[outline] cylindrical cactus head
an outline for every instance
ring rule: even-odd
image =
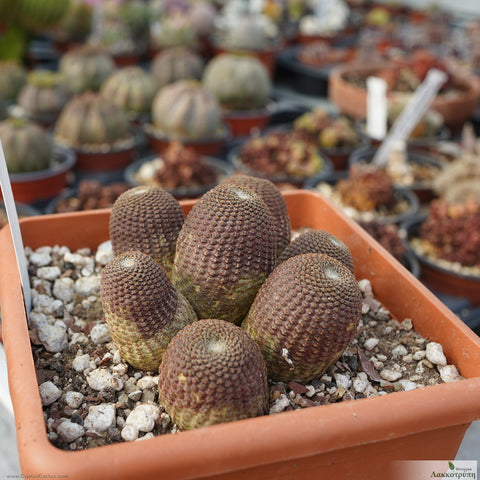
[[[173,338],[164,355],[159,370],[159,402],[165,409],[175,423],[182,429],[189,429],[262,415],[268,412],[269,392],[265,363],[261,353],[254,341],[241,329],[232,323],[213,319],[205,319],[193,323],[182,330]]]
[[[133,143],[133,136],[127,115],[122,109],[103,98],[97,93],[89,91],[75,96],[68,102],[62,110],[55,126],[55,140],[59,143],[74,148],[98,149],[102,151],[106,148],[122,145],[127,142]]]
[[[251,110],[264,108],[269,101],[272,87],[269,73],[263,63],[254,56],[225,53],[216,56],[206,65],[202,82],[205,87],[214,94],[222,107],[228,110]]]
[[[239,185],[229,184],[221,184],[208,191],[194,206],[188,215],[178,237],[172,277],[174,283],[190,302],[200,318],[217,318],[239,323],[243,320],[259,288],[272,269],[275,262],[277,239],[272,216],[264,201],[253,190]]]
[[[176,199],[168,192],[160,187],[148,186],[140,186],[128,190],[119,196],[115,202],[112,209],[109,223],[110,237],[115,255],[132,250],[139,250],[151,256],[154,260],[165,268],[168,274],[170,274],[174,258],[176,241],[185,219],[182,208]]]
[[[189,140],[211,138],[219,135],[222,130],[222,117],[219,103],[214,96],[197,81],[191,80],[181,80],[164,87],[156,94],[152,106],[152,117],[154,128],[158,130],[164,135],[173,138]]]
[[[162,356],[172,337],[184,326],[196,320],[196,316],[192,308],[182,295],[177,291],[168,278],[164,269],[148,255],[138,251],[130,251],[114,257],[103,269],[101,277],[101,295],[104,314],[112,338],[122,357],[135,368],[147,370],[156,370],[160,364]]]
[[[50,134],[44,129],[35,123],[22,118],[10,117],[0,123],[0,137],[4,151],[7,168],[10,173],[18,173],[31,172],[48,169],[51,162],[53,151],[53,142]]]
[[[308,253],[324,253],[340,261],[353,273],[354,265],[352,254],[346,245],[340,240],[329,232],[322,230],[310,230],[301,233],[288,245],[277,260],[277,265],[291,257],[301,254]]]
[[[274,228],[277,232],[277,255],[279,255],[290,242],[291,238],[291,229],[290,220],[285,199],[276,185],[268,179],[238,173],[227,177],[222,183],[239,185],[250,188],[263,199],[272,214],[275,224]]]
[[[189,48],[184,46],[179,46],[175,47],[170,47],[162,50],[152,59],[151,68],[152,73],[162,87],[180,80],[192,79],[199,80],[201,79],[204,67],[204,62],[201,56]]]
[[[124,111],[136,114],[150,112],[152,101],[160,86],[153,75],[136,65],[132,65],[123,68],[116,71],[109,76],[102,85],[100,91],[101,95],[110,102],[123,109]]]
[[[361,316],[362,295],[357,282],[351,271],[339,261],[325,254],[310,253],[294,256],[279,265],[272,273],[262,286],[242,326],[258,344],[266,361],[269,377],[273,380],[286,382],[293,381],[307,382],[319,376],[340,357],[354,336]]]

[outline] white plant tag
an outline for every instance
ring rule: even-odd
[[[374,157],[372,163],[380,167],[384,166],[388,163],[388,159],[392,146],[398,143],[406,142],[414,128],[423,116],[436,96],[440,88],[447,79],[446,73],[436,69],[430,69],[423,83],[418,87],[401,113],[391,128],[389,133],[376,152]]]
[[[20,227],[12,190],[2,144],[0,139],[0,185],[9,225],[14,247],[18,267],[19,271],[25,306],[27,317],[31,309],[31,292],[28,271],[23,242],[21,235]]]
[[[387,90],[387,85],[385,80],[378,77],[368,77],[366,81],[367,89],[367,116],[366,131],[368,136],[377,140],[383,140],[387,131],[387,100],[386,96]]]

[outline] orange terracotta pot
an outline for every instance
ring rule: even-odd
[[[456,364],[465,378],[456,382],[385,395],[254,418],[161,436],[139,442],[110,445],[81,451],[64,451],[52,446],[47,437],[18,275],[8,229],[0,231],[1,258],[0,299],[11,396],[14,409],[21,469],[24,475],[68,475],[68,479],[183,479],[283,479],[317,478],[321,474],[322,478],[380,480],[391,478],[392,461],[402,459],[453,459],[469,424],[480,417],[480,339],[403,267],[365,233],[363,229],[333,207],[331,203],[316,193],[305,191],[284,193],[294,229],[303,226],[326,229],[344,241],[351,250],[355,261],[357,278],[370,278],[376,296],[398,319],[411,318],[417,331],[426,337],[441,343],[449,361]],[[60,214],[22,220],[21,228],[25,244],[34,248],[43,245],[64,244],[73,249],[87,246],[93,248],[108,238],[109,209],[69,214]],[[195,201],[182,202],[185,213]]]
[[[349,63],[336,67],[332,70],[329,79],[329,99],[344,113],[358,119],[365,119],[367,110],[367,90],[358,86],[346,80],[345,75],[357,72],[360,76],[374,75],[379,69],[387,68],[399,68],[397,64],[389,63],[366,64]],[[466,121],[470,119],[476,111],[480,95],[480,88],[479,83],[475,78],[453,75],[453,85],[461,91],[457,95],[446,94],[438,94],[432,104],[432,109],[437,111],[443,116],[445,125],[455,131]],[[396,93],[389,93],[392,98]]]
[[[254,130],[263,131],[268,124],[271,110],[267,108],[249,111],[225,111],[223,115],[224,122],[227,124],[233,137],[249,136]]]

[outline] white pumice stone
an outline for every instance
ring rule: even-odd
[[[74,293],[74,280],[68,277],[62,277],[55,280],[53,287],[53,295],[58,299],[64,302],[68,302],[72,301]]]
[[[45,323],[37,326],[37,335],[39,340],[48,352],[53,353],[62,352],[68,345],[68,338],[67,334],[66,329],[61,326],[57,324],[51,326],[49,323]]]
[[[71,420],[66,420],[61,423],[57,428],[57,433],[61,439],[68,443],[70,443],[74,441],[85,434],[85,429],[82,425],[69,421]]]
[[[160,412],[159,407],[155,405],[151,404],[141,404],[136,407],[128,416],[126,420],[126,425],[134,425],[139,432],[148,432],[152,431],[155,425],[155,421],[158,419]]]
[[[139,432],[135,425],[130,424],[126,424],[122,429],[121,433],[121,437],[126,441],[133,441],[137,440]]]
[[[87,353],[82,355],[76,356],[72,362],[72,366],[76,372],[82,372],[89,367],[90,361],[90,357]]]
[[[433,342],[429,342],[426,347],[426,358],[431,362],[436,365],[444,366],[447,365],[447,360],[443,352],[443,348],[439,343]]]
[[[453,365],[447,365],[443,366],[439,366],[438,369],[439,372],[442,380],[446,383],[454,382],[459,380],[462,378],[461,377],[457,368]]]
[[[53,266],[46,266],[38,268],[37,272],[37,276],[41,279],[52,281],[60,277],[61,273],[61,271],[59,267]]]
[[[120,379],[113,376],[111,372],[104,368],[98,368],[91,371],[87,376],[87,382],[92,389],[99,391],[105,390],[107,388],[112,388],[117,391],[120,391],[123,387],[123,381]]]
[[[54,383],[50,381],[46,381],[39,386],[39,390],[41,398],[42,405],[46,406],[51,404],[60,398],[62,392]]]
[[[106,265],[109,261],[113,259],[114,257],[111,241],[109,240],[100,244],[95,255],[95,261],[101,265]]]
[[[74,288],[76,293],[87,296],[98,293],[100,289],[100,275],[92,275],[88,277],[81,277],[75,281]]]
[[[90,333],[90,337],[93,343],[98,345],[99,344],[103,344],[109,342],[111,338],[110,332],[106,324],[96,324],[92,329]]]
[[[84,396],[81,392],[78,392],[70,391],[65,394],[65,403],[70,407],[75,409],[79,407],[82,404]]]
[[[86,429],[96,432],[100,434],[107,431],[110,427],[115,425],[116,417],[116,409],[114,404],[110,403],[103,403],[98,405],[89,407],[89,411],[84,421],[84,425]]]

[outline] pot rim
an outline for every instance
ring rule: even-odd
[[[215,135],[207,137],[195,139],[191,139],[174,136],[170,137],[166,135],[161,131],[155,128],[155,127],[152,123],[148,123],[144,124],[143,128],[147,136],[156,140],[167,142],[176,140],[180,142],[185,145],[202,145],[222,141],[227,141],[231,136],[230,131],[227,125],[222,122],[219,133]]]

